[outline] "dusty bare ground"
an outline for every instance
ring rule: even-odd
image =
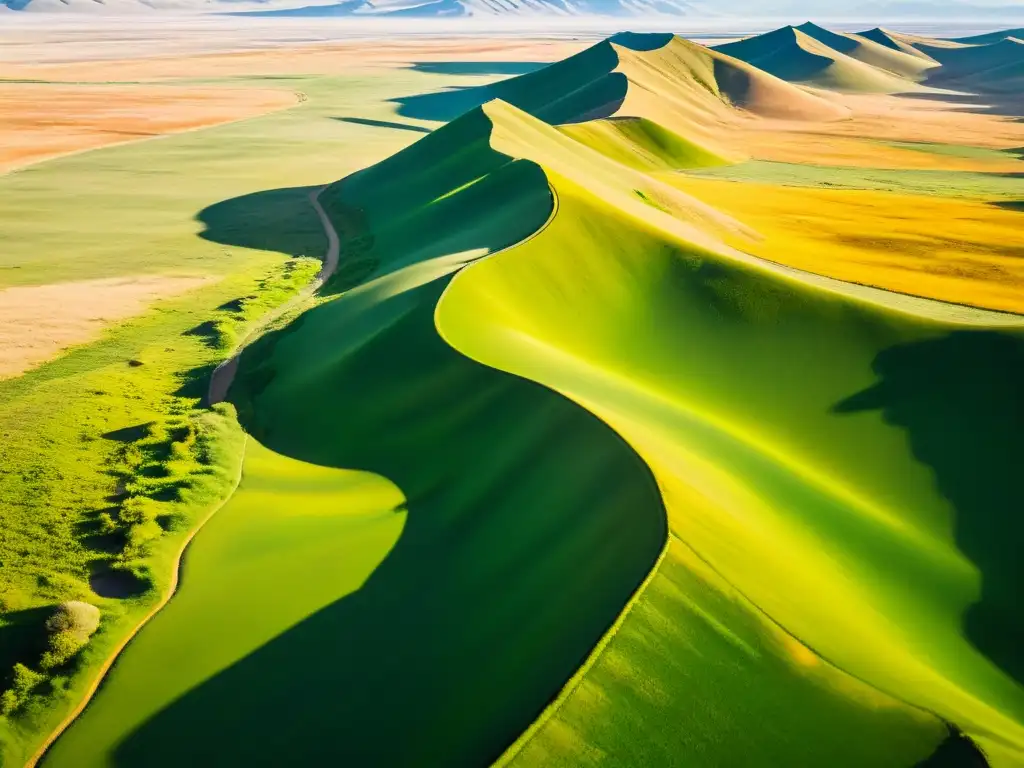
[[[357,70],[382,66],[405,67],[415,62],[480,61],[497,62],[554,61],[571,55],[593,42],[555,39],[487,38],[446,39],[442,38],[399,38],[394,42],[383,40],[352,40],[341,42],[257,50],[233,51],[175,56],[147,56],[143,50],[136,50],[134,56],[107,60],[58,63],[35,63],[28,59],[7,64],[5,76],[52,80],[73,79],[80,82],[104,82],[123,80],[127,71],[133,80],[152,80],[197,77],[226,77],[265,74],[351,74]]]
[[[79,86],[30,83],[0,84],[0,173],[52,157],[102,146],[188,130],[250,117],[290,106],[297,102],[297,96],[284,90],[162,86]]]
[[[156,299],[180,294],[209,282],[210,278],[199,277],[141,276],[125,278],[114,278],[23,287],[13,287],[0,290],[0,379],[16,376],[58,355],[70,346],[87,342],[97,337],[105,326],[115,321],[140,314]]]
[[[829,98],[847,106],[852,114],[849,119],[826,123],[765,120],[750,123],[746,131],[746,143],[757,158],[769,160],[902,169],[923,168],[980,171],[999,173],[1024,171],[1024,163],[1017,160],[983,160],[932,154],[882,145],[882,141],[940,143],[994,149],[1024,148],[1024,122],[1006,112],[1014,111],[994,97],[990,110],[983,105],[969,105],[950,97],[925,98],[906,96],[829,94]]]

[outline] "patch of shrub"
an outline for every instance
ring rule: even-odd
[[[129,560],[145,556],[150,553],[150,545],[163,534],[163,528],[154,520],[131,525],[127,530],[126,543],[122,556],[125,560]]]
[[[47,630],[52,634],[64,632],[70,632],[80,636],[86,640],[98,629],[100,621],[100,610],[95,606],[82,601],[73,600],[62,603],[58,606],[53,615],[46,623]]]
[[[100,619],[100,611],[96,606],[80,601],[67,601],[59,605],[53,615],[46,623],[46,628],[49,634],[47,649],[42,656],[40,665],[43,670],[50,670],[64,665],[74,657],[89,640],[99,627]]]
[[[20,703],[19,696],[12,690],[5,690],[0,696],[0,716],[5,716],[13,714],[17,709]]]
[[[116,522],[108,512],[102,512],[97,519],[99,532],[104,535],[108,535],[117,531],[118,527]]]
[[[119,519],[122,523],[131,527],[155,521],[158,515],[158,503],[144,496],[134,496],[129,498],[123,503],[119,512]]]

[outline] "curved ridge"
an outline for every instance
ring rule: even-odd
[[[778,517],[778,504],[784,504],[781,497],[758,498],[769,489],[764,483],[769,475],[775,477],[772,483],[782,482],[781,476],[750,454],[744,455],[738,444],[721,443],[722,436],[697,425],[710,411],[708,401],[687,416],[679,410],[672,389],[684,380],[690,388],[701,374],[667,365],[675,385],[642,368],[656,358],[670,360],[678,356],[681,350],[662,349],[659,354],[641,359],[626,350],[609,325],[608,317],[629,317],[616,308],[624,296],[609,293],[613,284],[626,284],[638,291],[637,274],[628,275],[639,266],[618,260],[615,267],[621,274],[610,283],[594,282],[594,275],[587,277],[592,301],[570,303],[575,319],[571,328],[563,321],[551,325],[538,319],[546,313],[562,311],[549,304],[545,290],[562,297],[560,266],[551,262],[550,253],[566,253],[558,238],[565,242],[568,234],[548,231],[554,242],[537,241],[530,255],[520,248],[506,253],[502,258],[481,261],[461,272],[453,281],[437,310],[439,331],[453,346],[483,363],[541,381],[579,402],[616,428],[641,453],[659,479],[671,517],[677,516],[672,528],[685,523],[691,530],[695,520],[682,515],[680,501],[707,507],[698,518],[701,526],[711,525],[694,540],[692,533],[683,537],[717,568],[732,558],[725,554],[740,539],[751,534],[739,528],[720,529],[725,520],[715,509],[723,499],[737,511],[736,503],[759,510],[760,526],[772,525],[775,544],[744,547],[744,557],[762,561],[760,567],[771,570],[772,555],[763,560],[763,553],[781,545],[783,550],[793,546],[790,557],[818,548],[835,549],[835,541],[865,535],[857,532],[859,513],[838,511],[846,502],[826,502],[821,495],[814,504],[827,509],[831,504],[838,516],[834,520],[844,531],[796,544],[807,535],[795,528],[783,533],[788,524]],[[986,671],[981,657],[966,661],[969,646],[947,634],[944,641],[960,649],[944,662],[936,660],[937,668],[930,668],[898,644],[910,641],[910,647],[932,646],[931,654],[937,646],[926,638],[906,638],[894,644],[887,636],[897,624],[891,624],[877,636],[864,636],[873,654],[894,659],[895,665],[882,672],[867,672],[868,658],[842,650],[839,637],[822,637],[814,626],[835,621],[842,625],[844,618],[827,609],[828,617],[807,621],[806,609],[786,608],[777,597],[755,587],[752,600],[796,637],[816,648],[840,666],[882,690],[910,689],[909,702],[957,722],[980,739],[1005,747],[1014,743],[1019,751],[1024,734],[1018,718],[1024,702],[1015,699],[1011,687]],[[948,579],[941,574],[957,573],[965,586],[972,582],[971,567],[956,550],[948,549],[944,535],[923,517],[912,525],[916,531],[901,543],[893,538],[885,555],[872,564],[872,555],[862,565],[868,569],[863,576],[868,582],[879,577],[866,575],[873,569],[885,569],[888,559],[909,565],[902,577],[919,583],[917,589],[926,589],[926,579]],[[877,294],[865,296],[845,296],[847,310],[870,324],[893,322],[901,313],[882,309],[886,301]],[[661,252],[666,241],[664,231],[628,214],[630,238],[605,231],[598,241],[610,245],[638,238],[636,227],[645,232],[644,240],[655,238],[644,249],[648,254]],[[725,251],[709,252],[690,244],[684,248],[698,264],[719,263],[709,274],[730,281],[730,273],[738,277],[747,269],[738,262],[728,268],[721,258]],[[840,610],[856,616],[866,611],[877,611],[884,603],[884,595],[864,593],[858,597],[845,586]],[[802,288],[781,288],[794,275],[771,276],[758,267],[756,281],[774,286],[771,290],[802,293],[815,283],[798,277]],[[938,612],[930,621],[937,629],[936,618],[949,609],[957,621],[964,597],[954,598],[953,606],[938,608],[945,598],[938,593],[917,595],[927,603],[930,598]],[[592,223],[603,217],[615,216],[606,207],[589,214],[579,212],[580,199],[593,206],[597,202],[571,184],[578,214]],[[733,565],[723,569],[726,579],[744,589],[750,586],[749,574]],[[815,562],[806,566],[811,577],[829,581],[827,560],[811,559]],[[906,313],[897,322],[913,335],[926,329]],[[698,279],[702,269],[688,271],[668,283],[680,286],[679,280]],[[583,262],[574,262],[576,279],[591,273]],[[720,474],[719,488],[713,492],[706,479]],[[984,328],[988,317],[984,312],[970,315]],[[827,475],[823,476],[825,494],[836,487]],[[567,182],[556,178],[552,185],[565,189]],[[870,481],[863,477],[866,487],[877,486],[880,478]],[[807,494],[798,484],[792,487],[792,493]],[[588,314],[600,305],[603,317]],[[719,311],[736,311],[726,304],[719,304]],[[723,475],[715,466],[734,467]],[[733,501],[721,496],[729,486]],[[913,682],[914,676],[923,676],[929,683]],[[744,527],[749,527],[753,520],[746,512]],[[958,321],[945,320],[953,332]],[[780,543],[789,536],[796,536],[787,546]],[[541,263],[536,259],[541,251],[548,254]],[[964,665],[962,670],[950,665],[951,661]],[[966,682],[969,674],[975,675],[974,683]],[[914,672],[903,674],[904,664]],[[611,334],[610,341],[601,339],[603,334]],[[900,610],[893,605],[881,611]],[[743,466],[747,469],[737,475],[738,467]],[[698,320],[689,312],[691,324]],[[522,301],[529,295],[529,308]],[[993,706],[983,702],[1003,702]],[[675,301],[688,301],[679,295]],[[979,684],[986,692],[980,696]],[[707,538],[713,530],[721,531]],[[564,190],[562,216],[565,211]],[[486,307],[479,302],[485,297]],[[795,582],[790,587],[801,589]],[[890,621],[899,614],[890,614]],[[1000,706],[1009,708],[1000,713]]]

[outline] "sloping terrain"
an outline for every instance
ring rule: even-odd
[[[760,234],[680,188],[670,175],[727,161],[708,140],[735,121],[755,119],[737,108],[736,72],[781,95],[806,92],[669,37],[623,36],[499,87],[509,97],[477,107],[391,157],[329,186],[320,198],[342,240],[343,263],[316,306],[245,350],[231,398],[252,441],[240,493],[195,550],[196,577],[126,652],[97,698],[46,758],[46,766],[340,765],[612,765],[917,766],[961,744],[970,763],[1010,768],[1024,761],[1024,672],[1017,642],[1024,628],[1017,600],[1024,533],[1015,510],[1021,450],[1024,318],[879,290],[768,262],[743,252]],[[850,73],[882,71],[839,53],[828,60]],[[792,29],[801,51],[816,57],[823,44]]]
[[[731,135],[731,128],[758,117],[808,121],[828,121],[846,118],[848,110],[725,54],[672,35],[621,33],[564,60],[489,88],[486,95],[497,97],[549,123],[562,126],[569,135],[600,150],[610,145],[627,146],[628,164],[650,165],[652,147],[674,167],[723,164],[743,157],[743,149]],[[610,144],[604,140],[612,134],[616,137]]]
[[[999,42],[1007,38],[1012,37],[1020,39],[1024,39],[1024,27],[1019,28],[1009,29],[974,36],[959,38],[955,38],[952,42],[971,45],[985,45]]]
[[[975,46],[947,49],[920,45],[921,50],[942,63],[941,68],[934,71],[929,79],[929,83],[945,87],[951,87],[985,93],[1013,90],[1020,83],[1024,74],[1024,40],[1008,37],[998,42]]]
[[[742,60],[787,81],[848,92],[895,93],[915,90],[915,84],[903,76],[879,68],[833,48],[810,35],[802,28],[788,26],[756,37],[716,46],[715,50]],[[869,45],[869,41],[858,41],[842,36],[843,47],[868,58],[891,60],[891,56],[880,51],[881,46]],[[912,69],[920,65],[909,66],[907,59],[899,58],[901,68]]]
[[[915,55],[909,52],[880,43],[864,35],[838,33],[832,32],[813,23],[806,23],[797,28],[809,36],[832,49],[864,63],[911,80],[920,80],[927,69],[937,66],[936,62],[930,62],[919,54]]]
[[[935,61],[914,47],[914,42],[921,42],[924,38],[915,38],[884,28],[876,27],[856,34],[858,37],[870,40],[885,47],[930,61]]]

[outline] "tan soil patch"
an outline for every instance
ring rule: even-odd
[[[816,133],[834,136],[861,137],[887,141],[929,142],[1000,149],[1024,147],[1024,124],[1015,117],[980,111],[981,107],[966,107],[953,101],[947,101],[883,95],[849,95],[829,94],[828,98],[845,105],[852,111],[851,119],[825,124],[772,121],[765,121],[759,126],[762,130],[790,133],[796,141],[801,138],[798,134]]]
[[[172,87],[166,86],[70,86],[27,84],[0,84],[0,173],[55,156],[233,121],[288,107],[297,103],[297,95],[283,90]]]
[[[1001,173],[1024,172],[1024,161],[1008,157],[1004,160],[975,159],[951,156],[886,145],[875,139],[829,134],[835,124],[819,124],[814,128],[817,132],[774,130],[764,125],[744,129],[737,146],[746,148],[753,159],[792,163],[908,170],[912,169]],[[934,136],[929,141],[940,143],[955,143]]]
[[[0,290],[0,379],[13,377],[57,356],[68,347],[93,340],[112,322],[140,314],[154,300],[183,293],[208,282],[210,278],[196,277],[141,276],[124,278],[113,278],[25,287],[13,287]]]
[[[416,62],[473,61],[515,62],[531,61],[548,62],[559,60],[587,47],[592,41],[540,40],[509,38],[449,39],[412,39],[393,42],[378,40],[356,40],[327,44],[203,54],[150,57],[142,50],[132,50],[136,57],[126,56],[122,59],[53,64],[10,63],[6,77],[28,77],[39,79],[96,82],[124,80],[128,71],[132,80],[152,80],[197,77],[228,77],[254,75],[295,75],[308,73],[350,75],[361,69],[384,67],[404,67]]]

